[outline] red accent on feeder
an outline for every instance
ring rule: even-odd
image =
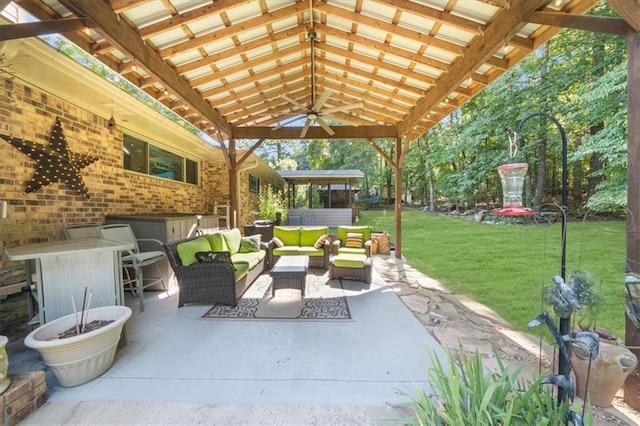
[[[502,216],[509,216],[513,217],[524,216],[533,216],[534,212],[530,209],[519,206],[504,206],[503,208],[492,212],[493,215]]]

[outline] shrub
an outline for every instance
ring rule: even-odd
[[[259,196],[259,212],[262,219],[275,220],[277,211],[282,214],[282,221],[284,222],[287,216],[286,200],[282,192],[274,190],[272,186],[269,185],[261,188]]]
[[[420,388],[415,396],[407,395],[415,412],[415,419],[403,419],[417,425],[506,425],[555,425],[564,424],[569,407],[569,403],[558,404],[550,385],[541,385],[541,377],[528,385],[520,378],[521,368],[511,372],[501,359],[494,347],[493,351],[499,368],[499,373],[489,372],[484,368],[481,355],[477,352],[470,356],[464,353],[460,346],[459,356],[455,356],[449,348],[445,348],[446,364],[442,363],[434,351],[429,350],[429,358],[433,367],[426,373],[433,389],[430,394]]]

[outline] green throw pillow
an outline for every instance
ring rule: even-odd
[[[305,246],[309,247],[313,246],[320,237],[328,233],[328,228],[324,227],[302,227],[300,233],[300,246]]]
[[[210,245],[206,237],[203,236],[189,241],[177,244],[177,252],[183,266],[189,266],[197,262],[195,255],[198,252],[207,252],[211,251]]]
[[[219,252],[225,251],[229,251],[224,238],[220,232],[215,232],[217,233],[209,234],[205,235],[205,237],[208,241],[210,245],[210,251]]]
[[[223,231],[221,233],[225,240],[228,250],[232,254],[238,253],[240,246],[241,238],[242,236],[238,228],[234,228],[229,230]]]
[[[256,252],[260,251],[261,235],[257,235],[249,236],[242,237],[240,244],[239,253],[245,253]]]

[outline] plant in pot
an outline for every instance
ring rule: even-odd
[[[581,331],[593,331],[599,335],[598,355],[594,358],[585,345],[575,341],[571,343],[571,365],[576,377],[576,395],[584,400],[587,396],[593,404],[600,407],[609,407],[616,393],[620,388],[628,374],[632,372],[637,364],[637,360],[631,351],[617,344],[617,340],[610,332],[596,327],[597,312],[604,299],[602,294],[595,286],[595,279],[591,273],[579,270],[570,273],[566,281],[566,285],[575,295],[577,304],[571,305],[560,293],[558,285],[545,287],[543,291],[543,301],[552,306],[555,313],[562,318],[567,318],[574,314],[574,323],[577,323]]]
[[[126,322],[131,316],[132,312],[130,308],[125,306],[108,306],[93,308],[82,309],[82,313],[77,313],[74,305],[74,313],[51,321],[39,327],[30,333],[25,339],[25,346],[37,350],[42,357],[46,365],[51,368],[61,385],[65,387],[76,386],[87,382],[101,375],[109,369],[113,363],[118,343],[121,338],[123,328]]]
[[[281,216],[281,222],[285,222],[287,215],[287,210],[285,197],[281,191],[277,191],[271,186],[266,186],[261,188],[259,196],[259,214],[261,219],[275,221],[278,212]]]

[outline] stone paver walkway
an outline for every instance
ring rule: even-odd
[[[492,310],[463,295],[455,294],[435,280],[426,276],[406,263],[404,259],[395,259],[393,251],[391,256],[374,255],[374,269],[379,273],[424,326],[443,346],[447,346],[456,351],[461,346],[467,354],[478,352],[483,356],[485,367],[497,371],[493,347],[497,348],[500,357],[513,368],[522,367],[522,373],[525,378],[544,374],[549,371],[557,355],[553,347],[530,335],[515,331],[508,323]],[[640,415],[622,402],[621,392],[615,400],[612,408],[604,409],[594,409],[595,421],[594,425],[640,425]]]

